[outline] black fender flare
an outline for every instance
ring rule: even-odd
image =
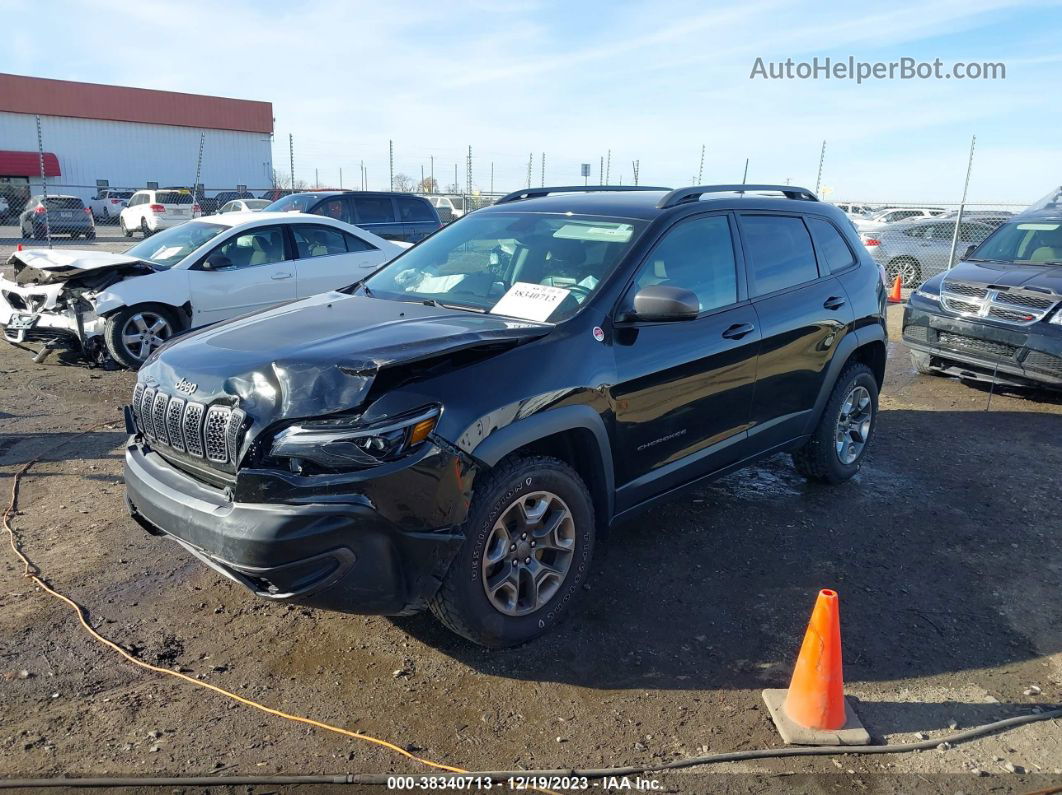
[[[805,433],[812,433],[817,426],[834,387],[842,371],[857,350],[867,344],[877,341],[887,344],[887,336],[884,328],[879,324],[873,324],[854,330],[843,337],[835,350],[830,362],[826,376],[823,381],[808,425],[805,429]]]
[[[615,476],[609,436],[600,414],[587,404],[564,406],[543,411],[513,422],[492,432],[469,453],[487,467],[493,467],[506,456],[518,449],[539,440],[556,434],[574,430],[585,430],[591,433],[595,441],[596,456],[590,456],[600,467],[599,472],[603,494],[602,505],[607,515],[598,517],[599,524],[608,525],[614,513],[615,489]]]

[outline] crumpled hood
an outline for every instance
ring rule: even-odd
[[[1044,265],[1032,265],[962,261],[946,273],[945,278],[949,281],[961,281],[990,286],[1014,288],[1032,288],[1036,290],[1047,290],[1057,296],[1062,296],[1062,266]]]
[[[12,254],[7,261],[14,267],[15,282],[20,285],[31,284],[47,285],[66,281],[88,273],[99,273],[106,270],[142,271],[147,274],[154,270],[150,265],[135,257],[99,251],[59,249],[29,249]]]
[[[228,398],[253,418],[252,435],[280,419],[313,417],[360,407],[380,370],[478,348],[495,347],[502,349],[549,333],[553,326],[457,310],[329,292],[193,332],[163,347],[140,371],[140,379],[167,392],[205,403]],[[183,390],[175,389],[180,380]]]

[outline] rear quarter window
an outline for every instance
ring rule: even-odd
[[[425,221],[432,222],[436,221],[436,215],[427,201],[423,201],[415,198],[407,198],[401,197],[396,199],[399,211],[400,220],[406,222],[418,222]]]
[[[842,236],[832,224],[822,219],[808,217],[806,221],[814,240],[823,272],[838,272],[855,264],[857,260]]]

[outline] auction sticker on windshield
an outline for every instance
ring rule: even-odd
[[[490,310],[492,314],[496,314],[536,321],[545,321],[553,311],[569,294],[569,290],[551,286],[520,282],[516,282],[502,298]]]

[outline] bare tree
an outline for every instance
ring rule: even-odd
[[[274,168],[273,175],[274,188],[285,189],[292,188],[292,182],[290,173],[285,171],[279,171]],[[295,179],[294,191],[302,191],[308,189],[309,185],[307,181],[302,179]]]
[[[452,194],[463,194],[462,186],[455,182],[450,184],[446,188],[446,192]]]
[[[436,193],[438,190],[438,183],[433,177],[425,177],[417,186],[417,192],[422,193]]]
[[[393,178],[392,189],[393,191],[404,192],[412,192],[415,184],[412,178],[402,173],[396,173]]]

